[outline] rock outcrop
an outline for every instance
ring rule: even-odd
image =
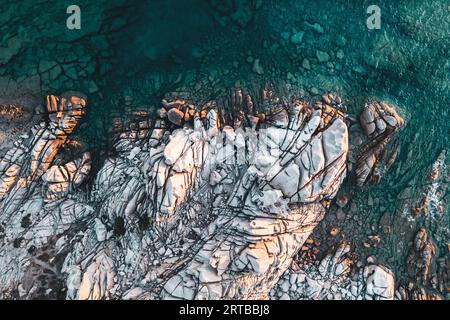
[[[60,98],[49,96],[47,103],[47,114],[48,118],[32,128],[30,134],[23,135],[7,153],[0,162],[0,219],[3,231],[0,236],[1,245],[0,256],[0,262],[2,297],[15,297],[18,293],[14,289],[19,288],[18,292],[29,291],[34,293],[40,289],[37,282],[33,285],[34,280],[20,282],[20,278],[29,276],[25,270],[33,267],[33,262],[40,258],[33,256],[33,252],[48,245],[52,238],[65,232],[79,217],[93,212],[91,208],[67,197],[70,189],[68,183],[73,178],[77,183],[81,183],[82,175],[86,176],[89,169],[85,161],[75,161],[64,165],[64,171],[58,171],[57,158],[58,153],[68,138],[85,112],[86,104],[86,99],[77,95],[70,93]],[[42,254],[38,264],[51,274],[55,273],[55,267],[49,267],[48,261],[51,257]],[[81,170],[80,166],[81,162],[85,165]],[[59,202],[48,200],[60,200]]]
[[[355,134],[353,141],[354,148],[351,152],[351,160],[356,164],[355,174],[358,186],[362,186],[368,183],[377,184],[385,173],[393,163],[398,153],[398,150],[389,146],[396,132],[404,126],[404,120],[393,107],[383,102],[371,102],[366,104],[364,109],[360,116],[360,125],[365,135]]]
[[[345,175],[345,162],[347,150],[347,128],[342,118],[337,115],[331,115],[325,107],[315,109],[299,101],[287,103],[284,109],[274,110],[273,123],[259,130],[254,145],[249,146],[245,144],[246,139],[230,127],[224,127],[226,139],[242,144],[242,148],[255,150],[251,156],[253,163],[245,164],[236,163],[238,156],[234,150],[230,150],[228,164],[213,156],[221,153],[222,145],[215,145],[213,139],[208,145],[209,153],[206,167],[217,168],[210,173],[210,184],[214,185],[211,212],[218,218],[210,224],[201,238],[202,247],[186,267],[168,281],[164,288],[163,297],[190,299],[236,299],[267,298],[268,293],[290,264],[292,259],[315,226],[322,218],[331,198],[335,195]],[[231,188],[223,192],[223,184],[232,184]]]
[[[86,109],[86,98],[73,94],[47,97],[47,119],[16,143],[0,162],[0,270],[1,298],[131,299],[243,299],[292,298],[393,299],[394,277],[386,267],[372,264],[358,270],[357,279],[349,278],[351,262],[348,244],[342,244],[336,252],[323,259],[319,266],[311,265],[305,270],[292,272],[292,262],[315,227],[323,219],[347,172],[348,133],[345,116],[346,108],[341,99],[331,94],[314,104],[298,99],[280,99],[269,90],[264,90],[260,103],[238,88],[224,104],[215,101],[199,102],[168,96],[163,102],[157,118],[138,122],[122,128],[114,143],[115,155],[107,159],[94,177],[91,173],[90,153],[80,153],[80,158],[67,161],[64,152],[72,142],[70,136]],[[383,104],[372,104],[365,110],[375,118],[362,124],[367,132],[375,122],[376,128],[367,134],[378,147],[365,149],[378,159],[380,149],[403,122],[393,109]]]
[[[310,263],[296,272],[292,268],[286,272],[271,293],[271,299],[292,300],[339,300],[343,299],[350,300],[393,300],[395,292],[395,278],[392,272],[387,268],[381,265],[375,264],[369,264],[362,268],[358,269],[355,265],[356,260],[354,255],[350,253],[350,245],[344,242],[339,245],[335,252],[331,252],[323,259],[317,263]]]
[[[434,257],[436,250],[434,245],[430,239],[426,229],[422,228],[417,232],[414,240],[414,244],[412,249],[408,258],[407,264],[412,268],[415,275],[420,281],[425,282],[428,280],[429,272],[430,265]]]

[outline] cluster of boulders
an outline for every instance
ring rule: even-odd
[[[15,117],[20,117],[24,112],[23,107],[16,105],[0,105],[0,116],[5,116],[14,118]]]
[[[355,173],[357,185],[362,186],[368,183],[378,184],[385,173],[394,162],[398,153],[397,149],[390,146],[397,131],[402,128],[404,124],[404,120],[393,107],[383,102],[370,102],[365,105],[364,109],[359,118],[359,125],[355,124],[350,128],[351,136],[351,147],[349,160],[355,167]]]
[[[399,285],[396,295],[398,299],[405,299],[424,300],[448,298],[448,287],[450,280],[449,268],[450,264],[450,232],[448,228],[445,197],[448,192],[450,170],[445,149],[437,157],[428,170],[422,173],[418,178],[425,183],[416,189],[410,186],[404,189],[398,197],[403,200],[399,212],[407,225],[411,228],[408,237],[410,237],[409,248],[406,253],[405,264],[410,281]]]

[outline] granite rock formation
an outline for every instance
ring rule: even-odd
[[[355,172],[358,186],[362,186],[368,183],[376,184],[380,182],[381,178],[393,163],[397,155],[397,150],[389,151],[388,146],[394,136],[394,133],[404,126],[404,121],[394,108],[383,102],[371,102],[366,104],[364,109],[360,116],[360,125],[366,137],[357,137],[357,147],[352,153],[353,158],[356,163],[356,168]]]
[[[235,89],[224,107],[215,101],[197,102],[170,96],[163,100],[158,117],[122,127],[115,141],[115,155],[106,159],[97,173],[91,173],[91,155],[84,151],[75,159],[67,159],[66,151],[74,143],[70,136],[87,108],[85,97],[71,92],[60,97],[49,96],[44,120],[16,143],[0,161],[0,296],[4,298],[129,299],[241,299],[294,298],[392,299],[394,295],[394,276],[385,266],[370,264],[359,270],[350,278],[349,245],[344,243],[317,265],[312,264],[304,270],[292,271],[293,260],[312,231],[325,215],[347,172],[348,134],[345,107],[341,99],[333,95],[327,95],[314,105],[303,99],[280,99],[266,88],[258,102],[240,89]],[[357,180],[363,184],[377,170],[383,147],[403,122],[393,108],[383,103],[370,103],[363,114],[361,124],[369,139],[358,161]],[[426,259],[421,248],[421,261]],[[426,271],[426,263],[419,271]]]
[[[355,267],[355,258],[350,251],[350,245],[347,243],[341,243],[335,252],[330,253],[324,258],[316,263],[311,263],[297,271],[291,269],[283,275],[282,279],[272,291],[272,299],[293,300],[303,299],[314,300],[339,300],[343,299],[354,300],[393,300],[395,292],[395,278],[392,272],[387,268],[381,265],[375,264],[369,264],[357,271]]]

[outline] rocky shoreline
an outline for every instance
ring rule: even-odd
[[[106,160],[98,172],[91,173],[91,155],[81,149],[71,135],[89,107],[86,96],[74,93],[48,97],[42,121],[17,140],[0,162],[0,297],[11,299],[377,299],[440,298],[441,294],[425,291],[417,295],[412,287],[405,288],[397,282],[393,272],[373,258],[358,262],[348,242],[341,242],[318,259],[311,236],[325,216],[338,213],[360,189],[379,182],[396,159],[395,136],[404,125],[404,120],[390,104],[368,100],[358,120],[346,114],[347,108],[340,97],[328,93],[314,103],[302,98],[280,98],[268,87],[256,99],[240,89],[234,89],[224,105],[215,101],[191,101],[172,94],[162,101],[158,116],[127,125],[116,124],[115,154]],[[409,261],[418,280],[427,282],[435,249],[425,230],[419,229]],[[345,177],[354,182],[352,188],[342,187]],[[333,238],[340,230],[335,227],[327,237]],[[374,235],[367,245],[376,245],[378,238]],[[441,284],[448,280],[440,277]]]

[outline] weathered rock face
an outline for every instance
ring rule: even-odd
[[[172,97],[163,100],[159,118],[139,122],[122,129],[115,142],[115,156],[107,159],[95,176],[90,177],[91,161],[89,153],[80,154],[80,158],[64,162],[64,149],[71,143],[70,136],[85,111],[86,100],[71,93],[62,97],[49,96],[47,100],[48,121],[36,127],[10,150],[0,163],[0,272],[1,296],[9,298],[126,299],[239,299],[293,298],[392,299],[394,292],[394,276],[384,267],[372,264],[358,270],[357,280],[349,278],[352,263],[346,243],[321,262],[320,266],[293,272],[292,261],[314,228],[322,219],[346,176],[348,135],[342,99],[329,94],[314,105],[299,99],[279,99],[266,89],[259,104],[249,95],[238,89],[233,91],[227,103],[227,112],[215,101],[197,103]],[[284,284],[292,275],[304,280],[297,283]],[[376,129],[382,135],[395,130],[387,126]],[[380,110],[380,119],[388,117]]]
[[[33,280],[19,282],[27,268],[33,268],[34,263],[40,257],[34,257],[31,252],[43,247],[52,242],[52,237],[64,232],[81,216],[91,213],[92,209],[67,197],[70,190],[69,183],[74,182],[79,184],[89,171],[89,157],[66,164],[63,171],[58,171],[57,166],[52,166],[61,147],[66,143],[68,136],[73,130],[85,111],[86,99],[72,94],[68,94],[60,98],[49,96],[47,105],[48,123],[43,122],[32,128],[30,135],[23,135],[20,140],[15,142],[15,147],[9,150],[0,162],[0,220],[2,225],[0,261],[2,295],[6,297],[13,297],[15,289],[35,292],[39,290],[39,283],[33,284]],[[43,269],[48,269],[50,274],[54,274],[55,266],[50,266],[49,257],[45,255],[39,263]],[[58,203],[52,202],[45,204],[51,200],[58,200],[63,199]]]
[[[347,150],[347,128],[342,119],[336,116],[325,123],[323,109],[314,110],[310,107],[299,102],[293,102],[287,110],[281,109],[273,125],[259,131],[256,144],[249,148],[254,149],[254,164],[234,164],[237,157],[234,150],[231,151],[231,158],[226,168],[229,173],[224,175],[217,168],[225,166],[211,156],[206,157],[216,163],[207,165],[217,169],[212,172],[215,184],[212,209],[213,215],[219,217],[210,224],[200,240],[203,244],[200,250],[183,270],[168,281],[164,288],[163,296],[168,298],[201,299],[235,299],[266,298],[270,289],[277,281],[290,264],[292,259],[315,226],[322,218],[329,200],[335,195],[345,174],[345,162]],[[231,128],[227,128],[225,132],[231,139],[245,141],[242,137]],[[224,194],[219,188],[226,178],[234,187]],[[209,148],[212,155],[220,153],[216,146],[210,143]],[[231,173],[236,170],[240,170],[239,175]]]
[[[411,251],[407,262],[409,266],[413,269],[415,276],[423,282],[425,282],[428,280],[429,272],[430,265],[435,254],[436,250],[434,245],[429,238],[427,231],[422,227],[417,233],[414,240],[414,245]]]
[[[375,264],[370,264],[358,270],[354,267],[355,261],[355,257],[350,253],[350,244],[342,242],[335,252],[329,254],[322,260],[317,263],[312,263],[297,271],[290,269],[283,276],[271,293],[271,299],[294,300],[303,299],[326,300],[346,299],[389,300],[394,300],[395,286],[394,275],[390,270],[383,266]]]

